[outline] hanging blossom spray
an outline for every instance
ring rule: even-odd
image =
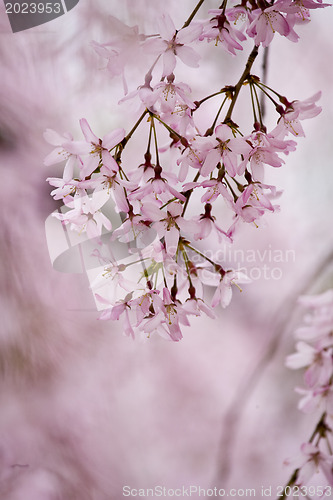
[[[182,27],[176,28],[170,16],[165,12],[156,22],[157,28],[152,35],[140,33],[138,26],[130,27],[112,17],[112,23],[117,25],[116,34],[106,43],[91,42],[95,51],[104,60],[112,77],[121,76],[125,94],[120,104],[135,100],[140,108],[132,128],[127,132],[122,128],[110,131],[101,138],[96,136],[85,118],[80,119],[83,140],[75,140],[69,132],[62,135],[48,128],[45,139],[56,148],[45,159],[46,166],[64,161],[63,177],[47,179],[53,188],[52,197],[63,202],[63,209],[53,214],[66,228],[67,232],[96,241],[93,253],[101,265],[100,273],[91,280],[91,287],[102,312],[100,320],[124,320],[124,330],[127,335],[148,337],[156,333],[170,340],[179,341],[182,337],[182,325],[189,325],[189,317],[205,314],[214,318],[213,310],[219,303],[225,308],[231,301],[233,288],[250,281],[244,273],[230,269],[202,248],[202,243],[212,236],[221,244],[232,244],[234,235],[244,223],[257,225],[260,218],[267,212],[273,212],[278,208],[272,203],[277,189],[264,183],[264,170],[283,166],[287,155],[296,149],[296,138],[304,136],[302,120],[316,116],[322,110],[317,105],[320,93],[304,101],[290,100],[278,91],[269,87],[250,71],[259,52],[270,44],[276,36],[282,36],[295,43],[299,37],[294,28],[310,21],[310,11],[328,5],[314,0],[278,0],[274,2],[263,0],[245,0],[238,4],[225,0],[218,8],[209,10],[207,19],[197,20],[197,14],[204,0],[200,0]],[[212,94],[193,101],[190,85],[177,79],[177,67],[181,64],[200,70],[200,57],[196,49],[201,44],[210,44],[212,50],[222,50],[234,55],[242,51],[244,42],[251,38],[254,44],[240,78],[235,84],[217,88]],[[251,129],[243,130],[234,120],[234,111],[242,92],[248,92],[253,116]],[[137,57],[146,60],[146,74],[135,91],[129,93],[126,77],[127,65]],[[143,148],[141,139],[136,142],[136,150],[143,155],[137,165],[126,161],[126,148],[135,143],[139,127],[146,127],[147,144]],[[215,98],[217,107],[208,129],[204,130],[197,110]],[[262,104],[262,94],[276,110],[276,126],[271,130],[266,129]],[[189,215],[191,205],[197,209],[199,192],[202,205],[195,215]],[[215,290],[208,304],[205,292],[208,285]],[[168,148],[160,143],[166,132],[170,138]],[[226,219],[221,213],[221,200],[230,216]],[[127,249],[123,254],[116,251],[119,247]]]
[[[304,376],[305,388],[296,388],[296,391],[302,395],[298,408],[306,414],[318,414],[317,423],[309,441],[302,444],[300,457],[286,462],[295,465],[295,469],[284,492],[285,496],[292,491],[297,491],[321,497],[333,497],[333,445],[332,441],[333,409],[333,290],[331,289],[317,296],[303,296],[299,298],[299,303],[308,309],[309,313],[305,316],[303,325],[296,330],[295,335],[298,340],[296,346],[297,352],[288,356],[286,360],[287,367],[294,369],[305,369]],[[308,486],[308,483],[319,471],[327,482],[327,486]]]

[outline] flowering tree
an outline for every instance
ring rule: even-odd
[[[332,424],[332,379],[333,369],[332,346],[332,319],[333,303],[332,288],[326,292],[317,296],[304,296],[299,299],[300,303],[309,309],[310,313],[305,318],[305,325],[300,327],[296,331],[296,335],[299,340],[296,345],[297,352],[288,356],[286,363],[288,367],[294,369],[305,368],[304,379],[307,388],[295,389],[303,396],[299,403],[299,409],[306,413],[314,413],[319,414],[317,423],[309,441],[302,444],[300,457],[291,461],[296,467],[287,486],[300,485],[303,491],[309,489],[308,493],[312,495],[316,494],[330,496],[332,491],[333,479],[333,455],[331,442]],[[315,488],[305,486],[315,473],[321,471],[328,482],[327,488],[321,488],[321,492]]]
[[[45,139],[56,147],[45,160],[46,166],[66,159],[63,178],[49,178],[54,198],[63,201],[66,211],[54,214],[73,231],[87,234],[88,238],[100,238],[104,230],[111,231],[109,250],[99,253],[105,262],[97,287],[107,281],[112,288],[115,282],[124,292],[122,299],[113,300],[96,292],[96,300],[108,306],[100,318],[116,320],[125,316],[127,334],[134,336],[136,331],[144,335],[157,333],[176,342],[182,338],[181,325],[189,325],[189,315],[213,314],[212,309],[220,303],[224,308],[230,303],[233,287],[248,280],[244,274],[224,268],[224,263],[213,259],[197,245],[212,234],[222,243],[232,243],[235,232],[245,223],[256,224],[267,211],[273,212],[278,208],[271,203],[276,194],[276,187],[264,183],[264,169],[281,167],[286,161],[282,158],[296,149],[296,141],[287,137],[304,136],[301,120],[316,116],[321,109],[316,105],[320,92],[305,101],[289,100],[250,72],[260,50],[267,48],[277,33],[294,42],[299,38],[294,29],[297,24],[309,21],[310,9],[321,8],[327,4],[312,2],[303,3],[280,1],[270,4],[245,3],[233,6],[224,1],[218,9],[210,10],[207,19],[196,20],[197,12],[204,2],[200,1],[182,27],[177,30],[169,15],[164,13],[158,21],[156,34],[140,34],[137,26],[131,28],[119,22],[117,35],[105,44],[93,43],[96,52],[107,61],[107,68],[113,76],[122,75],[126,96],[122,101],[137,99],[142,112],[129,133],[121,128],[109,132],[101,139],[96,136],[85,118],[79,120],[84,140],[76,141],[69,133],[62,136],[51,130],[46,131]],[[255,41],[243,71],[236,85],[227,85],[210,95],[194,100],[188,83],[176,81],[177,65],[182,63],[200,70],[199,55],[192,46],[208,42],[234,55],[243,49],[242,43],[249,37]],[[129,57],[135,50],[147,63],[147,71],[137,89],[129,94],[125,73]],[[133,168],[122,159],[129,142],[134,142],[136,129],[145,123],[147,127],[147,147],[137,154],[142,156],[142,162]],[[233,121],[233,113],[244,85],[248,87],[252,110],[252,125],[248,131]],[[196,111],[212,98],[218,100],[217,111],[206,132],[196,116]],[[119,264],[112,254],[112,240],[129,243],[128,253],[136,257],[129,262]],[[274,106],[277,114],[277,125],[267,132],[263,110],[263,95]],[[111,199],[123,222],[116,229],[102,210]],[[188,209],[196,192],[201,192],[201,207],[196,215],[188,216]],[[130,267],[140,262],[141,272],[137,280],[129,280],[125,274],[132,274]],[[204,295],[204,285],[214,286],[215,293],[208,305]],[[170,137],[168,147],[162,147],[159,137],[160,129],[166,130]],[[216,206],[221,198],[231,214],[230,218]],[[151,236],[153,231],[156,236],[146,245],[147,235]],[[168,150],[172,150],[172,157],[163,158]]]
[[[127,131],[121,127],[109,131],[101,138],[97,137],[84,117],[80,121],[83,140],[75,140],[69,132],[62,135],[50,129],[45,132],[45,139],[56,148],[45,159],[46,166],[65,161],[62,178],[49,178],[54,199],[63,202],[63,208],[53,215],[83,242],[87,239],[95,241],[94,253],[100,269],[91,274],[91,286],[103,320],[123,320],[126,335],[146,338],[156,333],[169,340],[178,341],[183,337],[182,328],[190,325],[189,318],[203,314],[213,317],[215,306],[228,307],[232,297],[232,289],[250,281],[244,272],[227,267],[215,250],[221,245],[232,245],[235,235],[247,224],[259,226],[262,216],[278,209],[274,201],[278,194],[276,187],[265,183],[265,170],[284,166],[290,152],[295,151],[298,137],[305,136],[301,120],[315,117],[321,110],[317,103],[320,92],[304,101],[297,100],[297,96],[285,96],[282,90],[267,85],[264,75],[253,75],[253,66],[260,54],[266,59],[269,45],[280,35],[295,43],[299,39],[298,26],[309,22],[311,10],[328,6],[322,2],[281,0],[275,2],[247,1],[237,4],[226,1],[199,18],[204,0],[200,0],[182,26],[177,27],[167,12],[157,19],[154,33],[140,33],[138,26],[130,27],[113,17],[114,33],[103,43],[92,42],[96,54],[104,61],[110,76],[122,78],[124,93],[119,106],[138,106],[132,127]],[[210,95],[194,96],[188,83],[177,79],[178,68],[184,65],[200,71],[200,47],[207,43],[212,51],[221,50],[235,56],[247,49],[249,42],[252,46],[237,81],[220,86]],[[329,405],[332,356],[327,329],[325,340],[313,346],[298,344],[299,355],[289,358],[288,365],[294,367],[309,366],[306,377],[308,388],[301,407],[308,408],[324,395]],[[331,454],[319,450],[319,443],[330,430],[326,418],[331,412],[331,406],[325,406],[313,436],[302,448],[305,457],[290,480],[288,487],[304,487],[317,466],[321,467],[331,486],[332,482]],[[128,70],[138,60],[145,68],[140,81],[129,83]],[[249,102],[248,113],[237,112],[243,123],[236,123],[235,114],[244,93]],[[208,126],[200,111],[212,101],[217,104]],[[265,115],[266,104],[276,111],[275,126],[268,128]],[[136,150],[137,163],[128,160],[126,153],[131,148]],[[146,138],[144,146],[137,132],[145,127]],[[120,242],[123,246],[120,255],[115,248]],[[210,297],[208,287],[214,288]],[[114,213],[119,215],[115,222]]]

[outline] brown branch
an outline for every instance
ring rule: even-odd
[[[189,25],[195,16],[201,6],[204,2],[206,0],[200,0],[182,27],[182,29],[183,29]]]
[[[250,74],[251,69],[256,58],[258,54],[258,46],[255,45],[248,58],[244,71],[234,89],[234,92],[231,103],[227,112],[224,122],[225,124],[231,120],[232,113],[242,86]]]

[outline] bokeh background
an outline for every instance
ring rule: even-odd
[[[194,7],[194,1],[102,0],[82,0],[70,13],[42,26],[13,35],[2,3],[0,7],[0,160],[1,176],[0,255],[0,498],[6,500],[117,500],[123,496],[123,487],[140,488],[196,486],[203,488],[255,488],[260,499],[261,486],[272,486],[272,498],[278,485],[284,485],[292,471],[283,462],[298,453],[299,445],[310,436],[317,417],[302,415],[297,409],[298,396],[293,387],[303,384],[301,375],[284,368],[284,358],[294,350],[293,331],[304,313],[295,303],[299,294],[320,292],[332,286],[333,241],[332,222],[333,152],[332,129],[333,114],[332,9],[313,11],[311,24],[297,28],[301,38],[296,45],[277,36],[269,50],[267,82],[291,100],[308,98],[321,88],[323,112],[315,119],[303,123],[306,134],[283,168],[269,170],[266,180],[284,191],[279,200],[281,211],[267,217],[259,229],[244,226],[236,237],[235,248],[254,251],[292,251],[295,257],[280,264],[280,279],[264,279],[261,267],[277,265],[268,258],[250,265],[259,268],[258,277],[240,293],[236,289],[229,309],[217,311],[218,319],[194,319],[181,342],[173,344],[156,337],[147,342],[133,341],[123,335],[121,324],[99,322],[86,275],[59,273],[50,264],[44,229],[45,220],[56,207],[45,177],[61,175],[59,167],[45,168],[43,159],[50,149],[42,137],[46,127],[79,135],[78,119],[85,117],[100,137],[115,127],[129,128],[133,122],[133,105],[117,106],[122,94],[122,81],[109,78],[89,41],[107,42],[112,14],[131,26],[138,24],[141,31],[154,32],[154,21],[166,8],[179,28]],[[201,72],[180,66],[178,75],[192,86],[195,100],[238,80],[251,47],[250,43],[237,58],[203,45]],[[134,90],[141,82],[137,67],[129,72],[129,90]],[[217,103],[208,104],[201,121],[210,123]],[[213,0],[206,0],[198,17],[206,17],[208,8],[219,7]],[[252,71],[260,76],[262,70],[260,57]],[[247,119],[241,105],[236,120]],[[267,121],[273,125],[275,117],[267,108]],[[143,161],[133,151],[131,161],[138,164]]]

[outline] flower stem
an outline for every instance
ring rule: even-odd
[[[235,88],[231,103],[227,112],[224,122],[225,123],[229,122],[231,119],[232,113],[234,108],[240,91],[243,84],[250,74],[251,69],[254,62],[258,54],[258,46],[255,45],[250,54],[247,61],[244,71],[235,87]]]
[[[151,115],[151,121],[153,130],[155,146],[156,162],[156,166],[158,166],[160,165],[159,158],[158,143],[156,131],[154,119],[154,117],[155,116]]]
[[[193,188],[186,197],[187,198],[184,204],[183,212],[182,213],[182,217],[183,217],[187,208],[189,201],[191,195],[193,191]],[[196,176],[194,177],[193,182],[197,182],[200,176],[200,172],[197,172]]]
[[[173,129],[167,124],[158,116],[155,114],[150,112],[150,114],[152,117],[157,119],[169,132],[169,133],[173,134],[179,138],[180,140],[183,139],[183,136],[182,136],[177,132]]]
[[[207,100],[216,96],[220,94],[225,92],[225,90],[223,89],[220,90],[212,94],[207,96],[204,98],[198,101],[195,101],[198,103],[197,108]]]
[[[122,141],[121,143],[123,148],[123,150],[127,143],[130,139],[135,131],[138,127],[148,112],[148,111],[146,108],[145,110],[139,118],[128,134],[125,137]]]
[[[317,447],[319,443],[319,442],[324,436],[327,429],[327,426],[325,421],[326,417],[326,412],[324,412],[321,416],[321,417],[317,423],[315,428],[311,436],[307,442],[312,443],[316,437],[317,435],[319,439],[316,445]],[[289,480],[286,484],[283,490],[283,495],[279,498],[283,500],[287,497],[286,490],[286,488],[295,485],[298,478],[298,475],[300,471],[300,468],[296,468],[293,472]]]
[[[197,13],[199,9],[204,2],[204,0],[200,0],[192,12],[189,17],[184,24],[182,28],[183,29],[189,25]]]
[[[206,260],[215,267],[217,266],[217,264],[209,258],[206,256],[201,252],[195,248],[193,247],[189,244],[185,242],[182,243],[188,248],[196,253]]]
[[[224,100],[222,102],[218,111],[216,115],[213,123],[209,129],[207,130],[205,135],[212,135],[217,122],[219,116],[225,103],[228,98],[228,96],[225,96]]]
[[[250,87],[251,101],[253,113],[254,121],[255,122],[259,121],[257,119],[257,117],[255,107],[253,92],[253,85],[251,81],[250,83]]]

